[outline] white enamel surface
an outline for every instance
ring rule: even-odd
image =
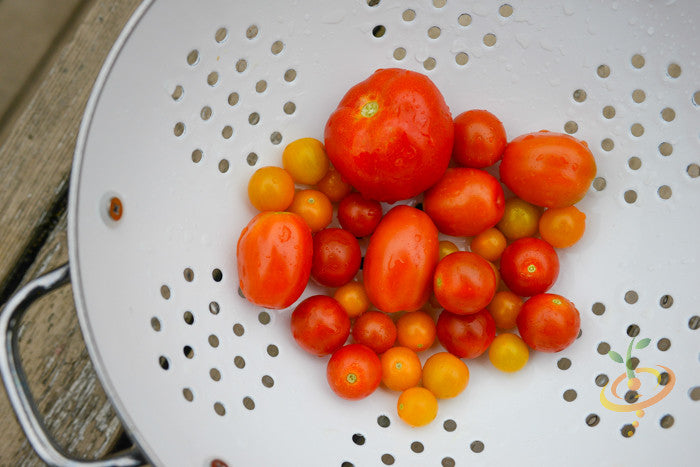
[[[700,163],[700,109],[692,97],[700,89],[697,44],[700,4],[691,0],[672,2],[511,2],[513,15],[499,16],[500,2],[432,2],[383,0],[373,8],[364,1],[169,1],[155,1],[123,36],[97,84],[80,137],[71,186],[70,237],[73,282],[85,337],[105,387],[141,447],[156,465],[204,466],[217,457],[232,465],[381,465],[384,453],[393,456],[395,465],[439,465],[448,456],[457,464],[638,465],[688,465],[700,421],[700,406],[688,396],[690,388],[700,385],[700,339],[687,323],[698,310],[697,202],[700,198],[700,178],[689,177],[687,165]],[[395,416],[396,395],[382,389],[363,401],[346,402],[331,394],[325,382],[325,359],[312,358],[295,345],[288,329],[290,310],[270,311],[270,324],[260,324],[257,309],[238,296],[234,253],[238,234],[254,213],[246,198],[247,179],[260,165],[279,165],[284,144],[302,136],[322,137],[325,120],[346,89],[380,67],[404,67],[427,73],[442,91],[454,115],[473,108],[486,108],[502,119],[509,137],[542,129],[562,131],[567,120],[579,124],[575,136],[588,141],[607,186],[600,192],[592,188],[580,207],[587,215],[587,235],[573,248],[560,252],[561,274],[553,290],[572,299],[581,313],[583,336],[561,354],[533,354],[525,370],[511,376],[497,372],[485,356],[469,362],[470,385],[459,398],[441,402],[437,419],[427,427],[411,430]],[[670,394],[639,417],[632,412],[613,412],[602,407],[595,375],[619,376],[623,367],[595,350],[602,341],[624,355],[633,323],[652,344],[635,352],[641,367],[668,366],[678,378]],[[124,202],[124,216],[116,224],[101,213],[114,193]],[[619,429],[638,419],[635,436],[623,439]],[[660,156],[657,146],[665,141],[674,145],[671,156]],[[646,92],[646,101],[635,104],[630,94],[637,88]],[[662,200],[656,192],[661,185],[671,186],[672,197]],[[676,423],[664,430],[658,420],[671,413]],[[635,190],[639,198],[632,205],[623,200],[626,190]],[[200,52],[197,64],[189,66],[186,57],[193,48]],[[641,138],[629,134],[633,122],[645,126]],[[677,79],[666,75],[670,63],[682,66]],[[587,100],[578,103],[571,97],[576,89],[586,90]],[[641,158],[641,168],[632,171],[627,162],[632,155]],[[496,44],[489,48],[481,40],[486,33],[496,34]],[[673,122],[660,118],[666,106],[676,111]],[[659,390],[643,378],[642,396]],[[484,452],[474,453],[469,446],[475,439],[484,443]],[[417,12],[414,21],[404,21],[401,13],[409,8]],[[561,394],[574,388],[578,398],[566,403]],[[604,119],[602,108],[614,105],[616,117]],[[229,35],[217,44],[214,33],[224,26]],[[635,53],[646,60],[639,70],[630,63]],[[672,341],[667,352],[656,348],[661,337]],[[596,301],[606,305],[600,317],[590,311]],[[178,84],[185,90],[179,102],[170,96]],[[626,291],[637,291],[637,303],[625,303]],[[593,428],[584,422],[592,412],[601,418]],[[386,25],[386,35],[375,39],[372,28]],[[430,26],[442,28],[437,40],[427,37]],[[469,54],[466,66],[455,63],[459,51]],[[658,302],[667,293],[674,303],[666,310]],[[568,371],[556,367],[561,357],[572,360]],[[612,70],[602,79],[595,70],[604,63]],[[615,141],[611,152],[600,148],[605,137]],[[377,425],[380,414],[392,420],[388,429]],[[468,27],[458,24],[461,13],[472,15]],[[276,56],[270,46],[279,39],[285,46]],[[234,107],[226,102],[231,91],[241,97]],[[252,168],[245,159],[253,151],[260,157]],[[211,279],[215,267],[224,272],[221,283]],[[455,432],[442,428],[447,418],[457,423]],[[210,87],[206,76],[218,71],[218,83]],[[186,124],[183,136],[173,135],[177,122]],[[257,126],[247,122],[252,111],[261,115]],[[422,63],[431,56],[437,64],[427,72]],[[392,58],[397,47],[407,50],[403,60]],[[197,164],[190,157],[196,148],[205,154]],[[260,382],[265,374],[275,379],[271,389]],[[221,136],[226,124],[234,128],[230,140]],[[192,311],[195,324],[185,324],[183,312]],[[239,74],[234,64],[243,57],[248,64]],[[297,71],[292,83],[283,78],[288,68]],[[254,39],[245,37],[250,25],[259,27]],[[264,93],[254,90],[259,79],[268,82]],[[212,108],[211,119],[200,118],[203,106]],[[363,446],[352,442],[355,432],[366,437]],[[280,349],[277,358],[267,354],[269,343]],[[217,316],[208,311],[212,300],[221,306]],[[297,106],[290,116],[282,108],[287,101]],[[283,142],[274,145],[269,137],[278,130]],[[185,281],[184,268],[194,270],[194,281]],[[243,397],[253,398],[254,410],[244,408]],[[410,449],[414,440],[425,446],[419,454]],[[231,330],[237,322],[245,327],[241,337]],[[192,360],[183,355],[184,345],[194,348]],[[226,408],[223,417],[214,412],[216,401]],[[233,364],[236,355],[245,358],[244,369]],[[209,376],[213,367],[222,375],[218,383]],[[186,387],[195,395],[191,403],[182,396]],[[170,363],[167,371],[158,366],[161,355]],[[223,174],[218,167],[223,158],[231,167]],[[170,299],[160,296],[163,284],[169,286]],[[154,316],[161,323],[158,333],[150,325]],[[209,344],[210,334],[219,338],[216,349]],[[319,291],[309,286],[305,296]]]

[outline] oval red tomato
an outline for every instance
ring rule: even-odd
[[[439,90],[427,76],[413,71],[393,68],[378,70],[367,79],[351,88],[345,95],[327,122],[325,129],[325,149],[332,163],[345,179],[367,198],[379,201],[393,202],[418,195],[436,182],[447,168],[451,156],[454,131],[452,118],[448,107]]]
[[[343,346],[350,333],[350,320],[342,306],[334,298],[323,295],[315,295],[304,300],[296,307],[291,316],[291,328],[294,339],[306,351],[314,355],[321,356],[328,355]]]
[[[381,220],[383,214],[381,205],[378,201],[366,199],[360,193],[354,192],[343,198],[339,204],[337,215],[340,225],[357,237],[364,237],[372,234]]]
[[[433,273],[438,260],[438,232],[434,224],[424,212],[408,206],[401,205],[393,208],[385,215],[372,235],[365,255],[363,272],[366,291],[371,303],[384,312],[413,311],[419,309],[430,297]]]
[[[484,168],[492,165],[500,160],[507,143],[505,128],[495,115],[485,110],[469,110],[457,116],[454,120],[455,131],[453,153],[454,160],[462,166],[474,168]]]
[[[432,219],[440,232],[455,236],[474,236],[496,225],[503,215],[505,202],[503,189],[497,179],[483,170],[459,167],[447,169],[443,177],[432,187],[425,194],[423,205],[425,211]]]
[[[525,237],[515,241],[506,247],[501,257],[500,267],[501,277],[508,288],[517,295],[527,297],[546,292],[556,281],[559,271],[559,263],[558,256],[553,247],[543,240],[532,237]]]
[[[266,308],[281,309],[291,305],[302,295],[310,276],[313,250],[311,231],[305,221],[298,215],[287,212],[264,212],[255,216],[242,231],[237,244],[237,267],[240,288],[246,299],[255,304]]]
[[[440,314],[437,321],[437,338],[447,351],[460,358],[476,358],[485,352],[495,337],[496,328],[494,320],[487,310],[482,310],[476,313],[468,315],[459,315],[443,310]]]
[[[547,293],[533,296],[524,303],[517,317],[518,330],[522,338],[528,346],[535,350],[546,352],[558,352],[569,346],[577,338],[580,328],[580,315],[573,303],[560,295]]]
[[[468,314],[475,313],[485,308],[491,301],[496,291],[497,279],[493,269],[489,262],[473,252],[459,251],[446,256],[438,263],[434,275],[433,289],[438,303],[450,312],[458,314]]]
[[[391,318],[384,313],[377,311],[368,311],[359,316],[355,321],[352,328],[352,336],[356,343],[364,344],[378,354],[382,354],[394,345],[397,337],[397,328]]]
[[[381,362],[376,353],[366,346],[361,344],[349,344],[335,351],[327,364],[327,380],[332,390],[342,398],[354,400],[366,397],[376,390],[380,383],[382,374]]]
[[[348,231],[337,228],[327,228],[316,233],[313,238],[313,256],[311,274],[313,278],[323,285],[331,287],[339,287],[351,281],[359,269],[361,261],[361,251],[357,239]]]
[[[535,205],[546,207],[564,207],[574,204],[583,198],[596,174],[596,166],[595,159],[585,143],[568,135],[546,131],[541,131],[520,136],[509,143],[504,152],[500,167],[500,177],[502,182],[520,198]]]

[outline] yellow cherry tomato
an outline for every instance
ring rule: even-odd
[[[439,242],[439,260],[443,259],[444,257],[459,250],[459,248],[451,241],[444,240]]]
[[[423,386],[432,392],[439,399],[453,398],[460,394],[467,386],[469,378],[469,371],[467,365],[460,359],[454,355],[448,352],[438,352],[427,359],[423,367]]]
[[[489,348],[489,358],[494,367],[504,372],[516,372],[523,368],[529,359],[529,351],[527,346],[523,340],[517,335],[509,333],[504,333],[496,336]]]
[[[360,282],[352,281],[340,287],[336,290],[333,297],[339,302],[351,319],[359,316],[368,310],[371,304],[365,290],[364,285]]]
[[[538,224],[541,213],[540,208],[518,198],[511,198],[505,202],[504,215],[498,223],[497,227],[509,240],[513,240],[524,237],[534,236],[538,230]]]
[[[255,171],[249,180],[248,187],[248,194],[251,204],[260,211],[284,211],[289,207],[293,199],[295,189],[293,180],[289,173],[281,168],[273,166],[263,167]]]
[[[585,225],[586,215],[574,206],[567,206],[569,207],[547,209],[542,215],[539,221],[539,230],[542,238],[556,248],[567,248],[578,242],[583,235],[585,230]]]
[[[438,409],[438,401],[431,391],[423,387],[416,386],[408,389],[402,392],[398,399],[397,406],[397,411],[400,418],[409,425],[416,427],[427,425],[436,417]]]
[[[506,238],[502,232],[495,228],[491,228],[484,231],[473,238],[470,244],[470,250],[475,253],[481,256],[489,261],[494,262],[499,260],[504,249],[506,248],[507,242]]]
[[[290,174],[296,183],[309,185],[316,185],[327,173],[329,166],[329,161],[323,145],[319,140],[312,138],[302,138],[289,143],[284,149],[282,158],[283,166]]]

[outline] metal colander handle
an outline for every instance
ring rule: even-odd
[[[0,372],[11,404],[18,420],[34,450],[43,461],[52,466],[84,466],[95,467],[144,465],[145,459],[135,446],[129,449],[102,460],[88,461],[73,459],[67,456],[48,433],[28,387],[26,376],[21,365],[18,343],[18,331],[21,320],[29,306],[36,300],[70,281],[69,265],[65,264],[31,281],[15,293],[8,301],[0,315]]]

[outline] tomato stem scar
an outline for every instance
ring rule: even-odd
[[[400,362],[396,362],[395,367],[397,369],[401,369],[402,367],[402,363]]]
[[[527,267],[527,271],[530,273],[534,273],[536,270],[537,269],[535,265],[531,264]]]
[[[552,302],[553,303],[557,305],[561,305],[561,300],[557,299],[553,299]]]
[[[378,109],[378,103],[375,101],[370,101],[363,106],[360,112],[363,117],[367,117],[368,118],[373,116],[377,113]]]
[[[351,384],[354,384],[357,380],[357,376],[353,373],[349,373],[346,377],[347,382]]]

